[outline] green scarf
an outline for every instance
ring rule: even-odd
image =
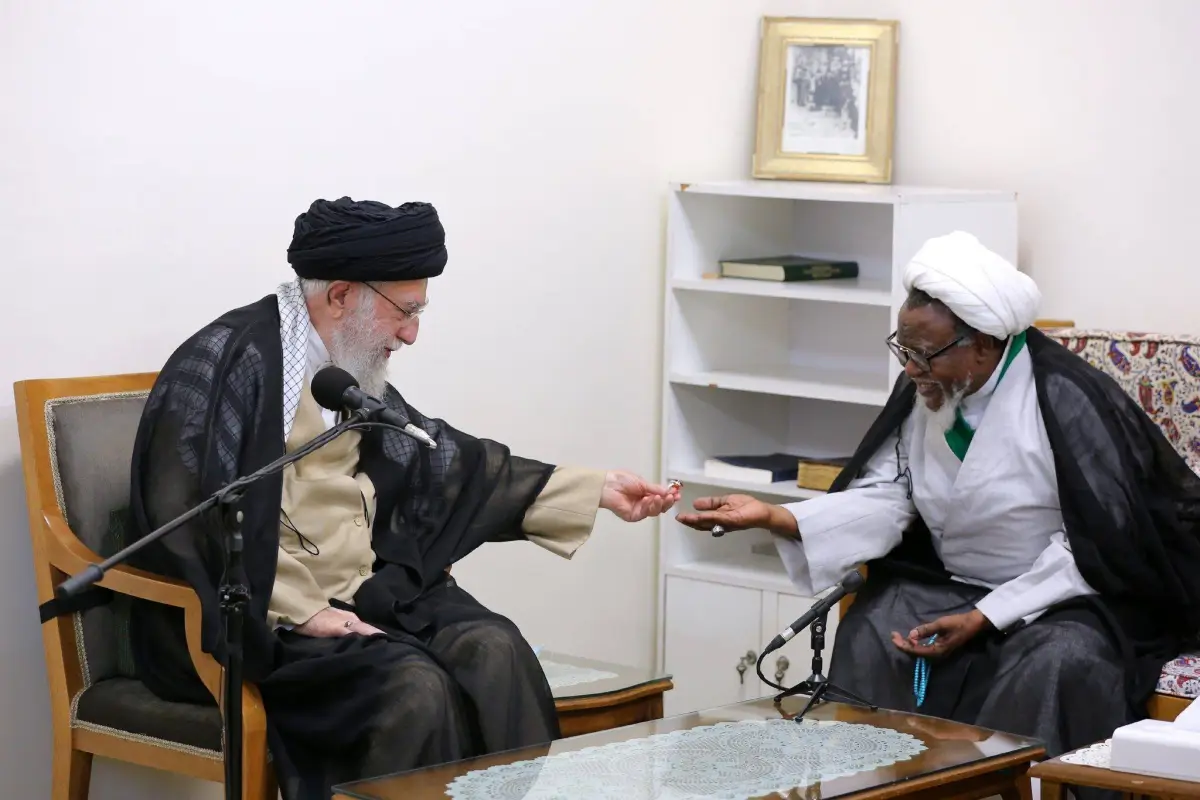
[[[953,425],[945,434],[945,439],[950,449],[960,461],[964,460],[975,432],[967,422],[960,408],[956,410],[956,417]],[[998,386],[1012,362],[1025,345],[1027,334],[1023,331],[1014,336],[997,381]]]

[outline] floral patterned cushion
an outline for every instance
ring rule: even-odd
[[[1048,335],[1114,378],[1139,404],[1163,431],[1167,438],[1194,471],[1200,474],[1200,337],[1174,336],[1158,334],[1069,328],[1044,330]],[[1157,685],[1157,692],[1190,699],[1200,695],[1200,653],[1180,656],[1165,666]]]
[[[1141,406],[1163,431],[1167,438],[1195,472],[1200,473],[1200,337],[1172,336],[1157,334],[1081,329],[1046,329],[1046,334],[1114,378]]]
[[[1200,695],[1200,654],[1189,654],[1180,656],[1167,664],[1164,668],[1157,684],[1157,693],[1192,699]]]

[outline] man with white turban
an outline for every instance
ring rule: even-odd
[[[903,278],[908,295],[887,345],[904,366],[888,403],[827,495],[779,507],[742,495],[702,498],[677,520],[699,530],[761,528],[771,530],[792,582],[805,596],[821,592],[857,566],[868,564],[868,579],[837,630],[829,677],[835,684],[880,706],[938,716],[1039,738],[1053,755],[1106,738],[1117,727],[1144,715],[1160,669],[1200,625],[1200,481],[1142,410],[1114,381],[1032,327],[1041,297],[1033,281],[968,233],[957,232],[928,241],[908,264]]]

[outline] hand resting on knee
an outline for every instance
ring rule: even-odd
[[[354,613],[330,607],[327,607],[313,616],[303,624],[295,628],[296,633],[316,638],[334,638],[354,634],[366,636],[383,633],[384,632],[360,620]]]

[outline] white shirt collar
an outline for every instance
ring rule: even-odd
[[[307,360],[306,383],[310,383],[314,375],[322,368],[332,364],[332,360],[324,343],[319,334],[311,323],[311,318],[308,325],[307,347],[306,352]],[[327,429],[336,424],[338,413],[332,410],[321,408],[321,414]]]
[[[309,320],[307,327],[307,346],[306,350],[307,366],[307,376],[310,380],[321,368],[331,365],[332,361],[327,349],[321,337]]]
[[[983,386],[973,394],[965,396],[961,402],[961,409],[964,417],[973,428],[977,428],[990,399],[994,393],[998,384],[1011,348],[1013,344],[1014,337],[1009,337],[1004,350],[996,366]]]

